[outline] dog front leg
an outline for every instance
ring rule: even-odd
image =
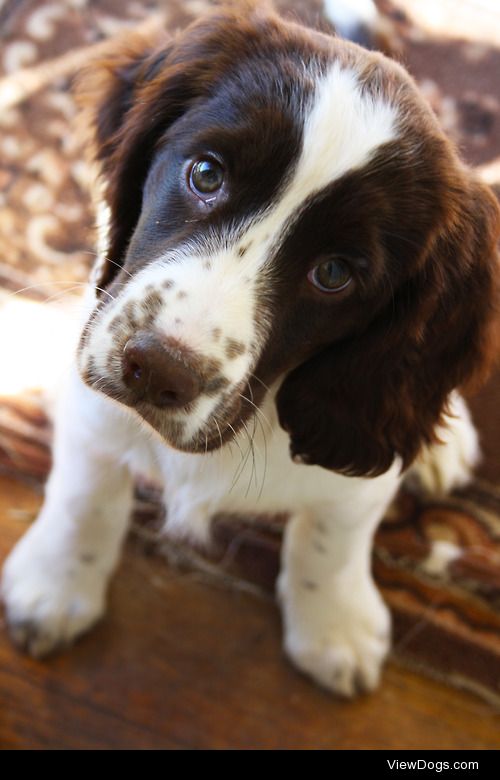
[[[292,516],[286,528],[282,559],[282,568],[278,583],[278,594],[282,605],[285,650],[295,665],[323,686],[339,694],[350,697],[361,691],[373,690],[379,682],[381,668],[390,648],[390,615],[373,581],[371,570],[371,558],[373,534],[383,515],[393,491],[384,499],[376,501],[354,497],[342,507],[315,507]]]
[[[33,656],[42,656],[70,642],[96,622],[104,613],[107,583],[117,562],[131,507],[132,488],[131,477],[126,466],[120,464],[111,445],[113,438],[108,411],[109,403],[89,390],[74,375],[57,415],[53,467],[46,489],[45,501],[37,519],[11,553],[4,566],[1,591],[6,610],[7,623],[14,642]]]

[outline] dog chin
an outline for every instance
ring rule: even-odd
[[[148,430],[160,438],[168,446],[179,451],[194,454],[203,454],[220,449],[233,439],[252,412],[254,405],[243,401],[239,389],[246,386],[246,382],[240,383],[236,392],[221,397],[211,417],[188,437],[187,433],[192,411],[189,406],[179,410],[171,410],[157,407],[145,401],[132,400],[125,388],[110,376],[102,376],[94,370],[86,368],[79,372],[82,380],[88,387],[126,409],[148,426]],[[258,403],[262,394],[259,389],[250,392]]]
[[[133,406],[125,405],[132,411],[168,446],[179,451],[191,454],[203,454],[220,449],[234,437],[234,427],[229,423],[216,425],[208,423],[197,431],[189,438],[185,435],[189,420],[189,412],[186,412],[185,420],[178,417],[175,419],[170,416],[168,412],[156,408],[146,403],[140,403]]]

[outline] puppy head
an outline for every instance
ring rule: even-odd
[[[389,467],[396,453],[406,465],[432,436],[450,391],[483,371],[491,356],[493,312],[497,301],[495,243],[498,232],[498,210],[492,195],[465,171],[405,71],[381,55],[283,21],[267,9],[249,2],[243,11],[220,8],[173,40],[130,40],[83,79],[83,92],[93,120],[95,155],[102,169],[108,215],[106,246],[96,273],[96,305],[80,341],[79,366],[85,382],[131,408],[174,447],[201,453],[231,438],[276,380],[283,380],[276,399],[281,423],[290,432],[292,453],[306,461],[353,474],[378,474]]]

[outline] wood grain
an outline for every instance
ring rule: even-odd
[[[111,590],[110,612],[101,625],[67,652],[42,663],[23,657],[11,647],[4,630],[0,630],[0,747],[22,749],[45,748],[196,748],[477,749],[500,748],[500,714],[482,701],[389,663],[380,691],[351,703],[335,700],[297,673],[288,663],[281,650],[279,614],[273,600],[225,588],[201,576],[174,570],[148,545],[132,537]],[[22,532],[40,505],[40,495],[20,483],[0,477],[0,560]]]

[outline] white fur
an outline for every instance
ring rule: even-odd
[[[370,28],[376,24],[378,17],[378,10],[373,0],[324,0],[324,11],[326,16],[336,29],[341,36],[349,39],[355,37],[356,30],[360,26],[364,26]]]
[[[439,426],[436,430],[437,438],[443,443],[424,448],[411,468],[410,477],[426,492],[430,494],[446,494],[454,487],[464,486],[469,481],[471,470],[480,462],[480,448],[477,432],[473,424],[467,407],[463,399],[458,393],[454,392],[450,395],[449,408],[449,413],[446,426]]]
[[[8,558],[3,572],[2,591],[14,639],[35,656],[43,655],[57,646],[68,642],[95,622],[104,612],[106,586],[117,561],[131,507],[131,477],[121,458],[130,443],[113,418],[114,409],[106,410],[109,403],[89,391],[80,396],[83,384],[74,376],[69,384],[78,388],[64,394],[58,409],[53,468],[46,490],[45,502],[39,517]],[[106,447],[106,441],[110,442],[110,451]]]

